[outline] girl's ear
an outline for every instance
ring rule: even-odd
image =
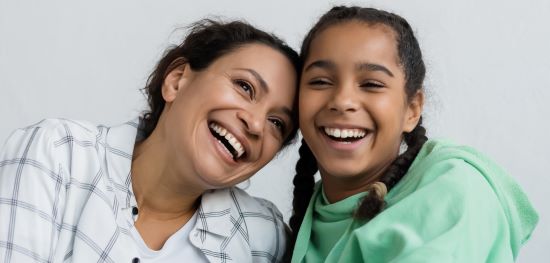
[[[184,58],[178,58],[169,66],[167,70],[168,72],[165,77],[162,87],[162,96],[166,103],[170,103],[176,98],[179,91],[185,87],[188,82],[190,78],[191,70],[189,64],[181,60]]]
[[[403,129],[404,132],[411,132],[417,125],[422,114],[424,102],[424,93],[422,90],[418,90],[413,96],[408,104],[407,111],[405,117]]]

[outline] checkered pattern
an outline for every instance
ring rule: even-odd
[[[97,126],[87,123],[68,120],[50,119],[15,131],[0,150],[0,262],[130,262],[138,255],[137,246],[130,232],[134,223],[131,212],[132,208],[137,205],[132,191],[130,171],[132,154],[138,128],[137,120],[115,127]],[[189,237],[192,244],[202,251],[210,262],[279,262],[284,252],[286,238],[281,214],[272,203],[265,200],[250,197],[242,189],[230,188],[208,192],[203,195],[196,222]]]

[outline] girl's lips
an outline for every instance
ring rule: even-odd
[[[352,140],[344,141],[332,139],[329,135],[325,133],[324,128],[325,127],[321,127],[318,131],[323,139],[327,144],[329,147],[335,150],[339,151],[350,152],[354,151],[360,147],[366,140],[369,136],[370,132],[367,131],[365,136],[361,138],[352,138]]]
[[[325,127],[321,127],[322,131],[330,137],[337,140],[339,139],[342,140],[350,140],[359,139],[365,136],[366,135],[368,131],[364,129],[359,129],[355,128],[351,129],[347,128],[344,129],[340,128]]]

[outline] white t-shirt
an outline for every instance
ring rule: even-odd
[[[137,229],[134,227],[131,228],[131,233],[135,241],[138,248],[140,263],[145,263],[164,262],[168,263],[173,262],[209,262],[202,252],[191,243],[189,237],[191,231],[196,222],[197,213],[195,213],[187,223],[170,237],[168,239],[160,250],[156,251],[149,248],[143,240]]]

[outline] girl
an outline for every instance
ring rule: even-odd
[[[295,243],[292,262],[512,262],[517,257],[520,246],[528,239],[538,220],[537,215],[519,186],[494,163],[474,149],[442,140],[428,140],[422,125],[424,65],[419,45],[408,23],[402,18],[394,14],[370,8],[350,7],[335,7],[321,17],[305,38],[300,52],[304,61],[299,94],[300,127],[304,138],[294,180],[294,212],[290,222]],[[315,184],[314,175],[319,170],[322,180]]]
[[[270,161],[279,150],[290,142],[296,133],[297,125],[294,109],[299,59],[297,53],[277,38],[242,22],[221,23],[213,21],[203,21],[194,25],[183,43],[168,50],[151,75],[145,88],[150,108],[140,119],[115,127],[96,126],[86,122],[52,119],[15,131],[0,152],[0,262],[228,262],[278,262],[285,250],[285,229],[280,212],[270,202],[253,198],[233,186],[249,177]]]

